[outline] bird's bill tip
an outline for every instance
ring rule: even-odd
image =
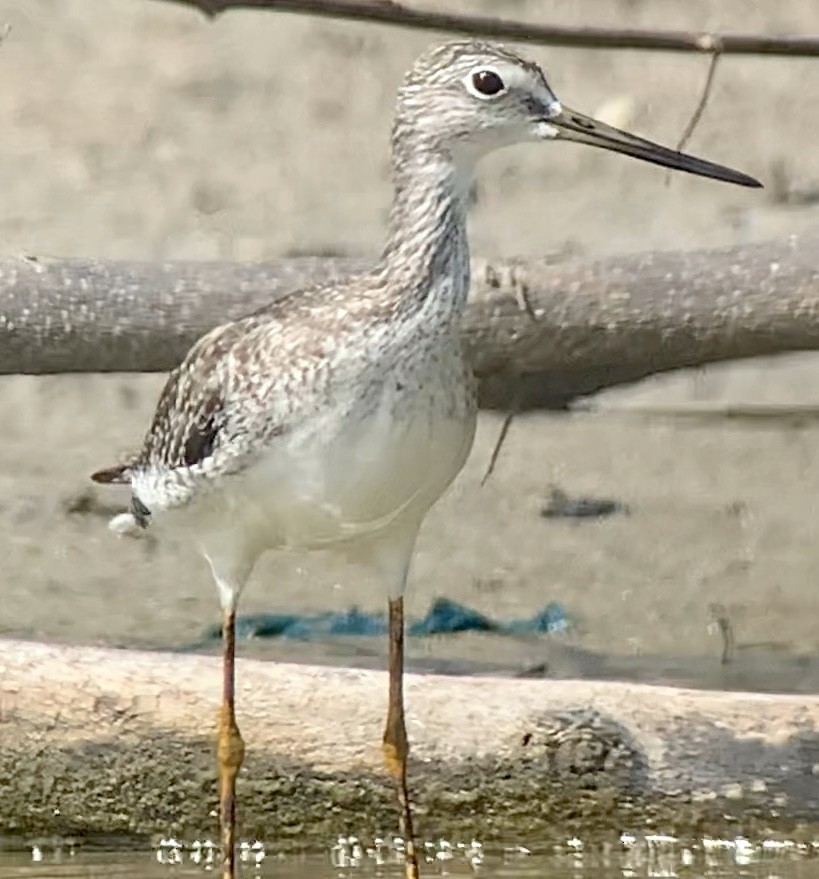
[[[585,144],[619,153],[669,168],[750,188],[762,188],[762,183],[745,173],[665,147],[648,140],[633,135],[566,107],[562,106],[559,112],[548,119],[548,124],[554,127],[556,138]]]

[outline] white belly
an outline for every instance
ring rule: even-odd
[[[414,393],[404,402],[387,396],[366,414],[341,417],[331,406],[325,414],[311,419],[308,427],[280,436],[243,472],[223,477],[188,506],[158,514],[156,523],[186,532],[209,556],[253,558],[268,549],[306,550],[336,548],[355,558],[374,541],[396,529],[413,536],[424,516],[460,471],[470,451],[477,417],[468,386],[457,388],[454,406],[451,392],[445,406],[434,389]]]
[[[268,548],[313,549],[367,538],[396,526],[419,522],[462,468],[473,442],[475,423],[474,413],[440,419],[422,408],[406,419],[396,420],[385,406],[362,420],[345,426],[340,433],[312,432],[308,441],[297,436],[272,447],[261,460],[238,479],[237,501],[244,507],[242,518],[254,521],[259,540]]]

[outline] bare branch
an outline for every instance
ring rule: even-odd
[[[479,16],[410,7],[392,0],[169,0],[176,3],[193,7],[211,17],[233,8],[260,9],[368,22],[416,29],[431,30],[557,46],[602,49],[629,49],[674,51],[753,55],[819,56],[819,36],[783,35],[718,34],[688,31],[657,31],[544,25],[485,16]]]
[[[517,391],[521,408],[565,406],[573,398],[663,371],[727,360],[799,350],[819,350],[819,239],[794,237],[785,241],[692,252],[648,253],[597,260],[473,261],[473,288],[463,326],[464,340],[481,381],[481,404],[506,410]],[[0,374],[132,371],[165,371],[175,366],[198,337],[218,323],[242,315],[296,288],[363,267],[360,261],[305,258],[264,264],[210,263],[152,263],[19,259],[0,260]],[[519,289],[525,289],[535,321],[519,306]]]

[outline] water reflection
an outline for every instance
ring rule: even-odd
[[[686,841],[666,834],[623,834],[613,842],[588,844],[578,838],[567,839],[564,844],[544,852],[518,844],[485,846],[478,840],[460,841],[443,839],[423,841],[423,876],[472,876],[487,879],[528,879],[547,876],[556,879],[699,879],[703,877],[752,877],[756,879],[819,879],[819,839],[805,842],[790,839],[704,838]],[[152,849],[140,851],[96,850],[67,841],[43,841],[0,847],[0,879],[99,879],[110,876],[119,879],[180,879],[218,873],[218,846],[210,839],[185,841],[168,838],[159,840]],[[239,851],[244,876],[254,879],[349,879],[402,876],[404,841],[398,837],[363,839],[353,836],[340,836],[325,853],[296,856],[271,856],[261,840],[244,840]]]

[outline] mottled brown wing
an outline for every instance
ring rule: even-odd
[[[196,343],[180,366],[171,373],[161,395],[137,464],[158,469],[194,468],[216,453],[222,467],[236,465],[253,447],[257,448],[271,437],[281,435],[285,429],[283,423],[308,395],[286,395],[288,374],[286,360],[278,351],[278,335],[271,330],[278,317],[271,313],[251,316],[215,329]],[[310,358],[310,345],[303,345],[298,356]]]
[[[217,444],[224,417],[224,376],[221,367],[223,359],[244,329],[239,322],[219,327],[202,337],[193,347],[180,366],[171,372],[161,394],[139,458],[139,463],[167,469],[195,466],[210,456]]]
[[[273,438],[288,432],[306,409],[315,408],[316,398],[324,395],[329,378],[328,357],[339,349],[337,337],[327,333],[328,317],[336,315],[345,296],[340,286],[310,289],[287,299],[287,307],[277,301],[258,313],[218,327],[201,338],[191,349],[182,363],[168,375],[140,453],[129,465],[100,471],[91,478],[104,482],[129,482],[129,471],[148,469],[158,472],[195,468],[210,459],[210,472],[228,472],[244,466],[244,462]],[[354,336],[357,325],[350,320],[349,332]]]

